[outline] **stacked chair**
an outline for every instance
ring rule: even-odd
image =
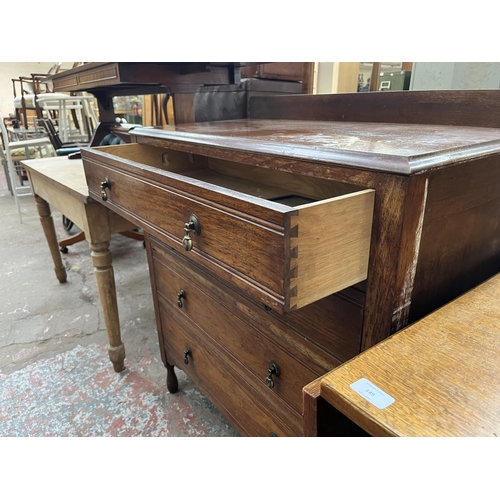
[[[14,96],[14,105],[17,119],[25,129],[30,128],[28,110],[34,111],[34,119],[50,118],[59,125],[59,133],[66,142],[72,136],[85,137],[90,138],[97,123],[97,118],[92,104],[94,97],[80,93],[61,93],[53,91],[53,87],[48,78],[52,75],[57,74],[61,67],[61,63],[55,63],[46,74],[32,72],[30,77],[22,76],[12,80]],[[83,63],[74,63],[73,67],[76,67]]]
[[[53,156],[53,147],[48,137],[43,137],[11,141],[3,121],[0,118],[0,129],[3,146],[1,156],[7,167],[8,183],[15,200],[17,210],[18,210],[20,221],[22,224],[22,216],[18,197],[32,195],[31,186],[23,184],[23,179],[21,167],[14,162],[12,152],[17,149],[24,149],[28,158],[30,155],[30,148],[35,148],[41,153],[44,149],[46,156]]]

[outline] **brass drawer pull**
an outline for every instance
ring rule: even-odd
[[[189,361],[188,356],[192,356],[192,353],[190,348],[188,347],[187,346],[184,352],[184,362],[185,364],[189,364]]]
[[[190,251],[193,246],[193,242],[190,235],[191,231],[195,231],[193,232],[198,236],[201,232],[201,226],[198,217],[193,214],[190,217],[189,222],[185,223],[184,227],[185,235],[182,241],[183,246],[186,251]]]
[[[181,307],[182,309],[183,305],[182,299],[186,299],[186,293],[182,288],[177,294],[177,304],[180,309]]]
[[[108,176],[106,176],[105,181],[101,182],[100,186],[101,188],[101,196],[103,201],[107,201],[108,197],[108,193],[107,195],[106,189],[111,189],[111,185],[110,180]]]
[[[277,377],[281,376],[280,375],[280,369],[276,362],[272,361],[269,365],[268,374],[267,378],[265,380],[266,385],[270,388],[274,388],[274,381],[272,377],[274,375]]]

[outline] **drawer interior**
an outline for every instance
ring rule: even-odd
[[[83,150],[83,157],[88,156],[89,165],[96,168],[86,168],[90,194],[99,196],[99,180],[109,173],[110,181],[108,204],[125,210],[139,221],[138,225],[152,232],[159,229],[162,235],[180,244],[184,234],[185,221],[194,213],[203,231],[194,234],[193,260],[202,259],[217,275],[229,280],[257,300],[281,312],[291,312],[366,279],[367,275],[375,194],[374,190],[345,183],[203,156],[138,143]]]
[[[193,179],[290,207],[296,207],[364,190],[363,187],[331,180],[311,177],[224,160],[146,145],[136,143],[124,145],[99,147],[95,149],[131,162],[136,162],[144,166],[177,174]]]

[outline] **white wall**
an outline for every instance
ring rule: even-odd
[[[441,90],[454,89],[458,90],[463,89],[500,89],[500,63],[496,62],[415,62],[413,65],[412,76],[410,84],[410,90]]]
[[[32,73],[45,73],[53,66],[54,62],[0,62],[0,118],[2,118],[9,115],[9,113],[14,113],[13,101],[14,97],[12,83],[12,79],[21,76],[25,76],[29,77]],[[73,63],[63,63],[60,70],[72,68]]]
[[[317,76],[316,80],[315,93],[319,94],[332,93],[332,79],[333,75],[334,63],[332,62],[319,62],[316,66]]]

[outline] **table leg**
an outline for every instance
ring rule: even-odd
[[[110,359],[116,372],[124,370],[125,349],[121,339],[116,292],[112,262],[111,252],[109,250],[109,240],[97,243],[89,242],[92,260],[95,267],[95,272],[104,318],[109,341],[108,350]]]
[[[45,235],[52,256],[56,276],[60,283],[66,282],[67,278],[66,270],[62,262],[59,246],[51,213],[49,204],[39,196],[35,194],[34,196],[41,222]]]
[[[320,396],[321,384],[321,379],[316,379],[316,380],[307,385],[303,389],[303,435],[306,437],[318,437],[318,401]]]

